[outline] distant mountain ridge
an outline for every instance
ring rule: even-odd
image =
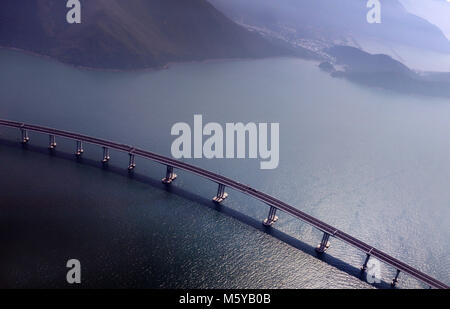
[[[326,51],[335,58],[334,65],[342,67],[344,69],[335,69],[331,63],[325,62],[320,65],[323,70],[330,72],[332,76],[344,78],[356,83],[368,86],[381,88],[408,94],[433,96],[450,98],[450,78],[449,74],[435,73],[429,73],[424,75],[418,74],[399,62],[386,55],[374,54],[370,54],[353,47],[345,46],[334,46]]]
[[[424,19],[407,12],[398,0],[381,0],[381,24],[369,24],[366,19],[368,11],[366,0],[316,0],[312,1],[298,0],[208,0],[231,18],[247,24],[265,27],[274,31],[283,31],[293,36],[328,41],[334,44],[349,41],[357,41],[362,38],[368,39],[373,38],[386,41],[392,41],[411,46],[421,47],[446,52],[450,52],[450,42],[439,28]]]
[[[346,45],[356,47],[370,52],[387,54],[396,59],[406,61],[415,67],[439,67],[431,61],[420,61],[420,51],[425,50],[429,52],[444,55],[450,55],[450,42],[439,28],[423,18],[409,13],[398,0],[381,0],[381,24],[371,24],[367,22],[367,0],[276,0],[208,0],[215,6],[232,19],[242,24],[261,29],[280,36],[296,45],[316,50],[334,45]],[[447,62],[446,67],[450,66]]]
[[[411,74],[413,73],[408,67],[386,55],[382,54],[370,54],[354,47],[344,46],[333,46],[325,51],[336,58],[336,64],[346,65],[346,72],[369,72],[374,73],[385,72],[394,73]]]
[[[123,69],[159,68],[171,62],[226,58],[254,58],[292,54],[288,49],[261,38],[258,34],[250,32],[231,21],[205,0],[96,0],[82,1],[82,24],[67,24],[66,19],[66,1],[56,0],[2,0],[0,14],[0,46],[19,48],[55,58],[63,62],[75,65],[96,68]]]

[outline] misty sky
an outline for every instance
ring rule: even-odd
[[[400,0],[401,2],[409,12],[426,19],[437,26],[442,30],[450,41],[450,0]]]

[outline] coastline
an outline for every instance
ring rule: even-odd
[[[53,62],[69,66],[77,69],[90,71],[109,72],[128,72],[151,71],[158,71],[168,69],[168,65],[164,65],[163,67],[157,68],[153,68],[129,69],[120,69],[104,68],[100,68],[78,65],[66,62],[63,62],[54,57],[36,52],[29,50],[21,48],[8,46],[4,46],[0,45],[0,50],[6,50],[18,52],[23,53],[27,55],[34,56],[42,59],[49,60]]]
[[[20,48],[16,47],[4,46],[0,45],[0,50],[6,50],[24,53],[24,54],[37,57],[55,62],[61,64],[65,65],[81,70],[103,72],[115,72],[119,73],[136,72],[155,72],[170,69],[172,66],[180,64],[192,64],[196,63],[200,64],[209,63],[220,63],[232,61],[243,61],[267,59],[271,59],[276,58],[285,57],[287,56],[252,58],[251,57],[245,58],[240,57],[232,58],[213,58],[201,60],[179,61],[172,61],[167,63],[160,67],[148,67],[132,69],[123,69],[101,68],[92,67],[80,65],[76,65],[71,63],[61,61],[51,56]],[[305,58],[293,56],[289,56],[293,58],[303,59]],[[312,60],[310,59],[305,59],[306,60]]]

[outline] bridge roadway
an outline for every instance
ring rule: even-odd
[[[241,192],[261,201],[268,205],[284,212],[313,226],[323,232],[350,245],[375,258],[393,267],[399,271],[406,273],[433,288],[448,289],[447,285],[420,271],[348,234],[291,206],[280,200],[265,193],[256,190],[246,185],[212,172],[180,161],[127,145],[79,134],[46,127],[5,120],[0,120],[0,125],[24,130],[37,132],[102,146],[131,154],[151,160],[167,166],[171,166],[182,170],[187,171]]]

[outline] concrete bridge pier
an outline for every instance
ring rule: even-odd
[[[228,195],[225,191],[225,185],[221,184],[219,184],[217,194],[213,199],[214,202],[219,203],[223,202],[228,196]]]
[[[128,170],[131,171],[136,167],[135,159],[135,155],[133,153],[129,153],[129,163]]]
[[[271,226],[279,219],[276,215],[277,208],[270,206],[270,208],[268,216],[265,220],[264,218],[263,224],[266,226]]]
[[[82,141],[78,141],[80,140],[76,141],[76,153],[75,153],[77,157],[81,157],[84,152],[83,145]]]
[[[168,165],[166,169],[166,174],[165,178],[162,179],[162,182],[165,184],[171,184],[177,177],[177,176],[173,171],[173,167]]]
[[[391,285],[392,287],[396,287],[396,286],[398,282],[398,278],[400,274],[400,270],[397,270],[396,276],[395,277],[392,281]]]
[[[109,148],[105,147],[103,147],[103,156],[102,163],[105,164],[109,162],[110,158],[109,152]]]
[[[370,259],[371,255],[368,253],[367,253],[365,261],[362,267],[361,266],[361,271],[365,271],[367,270],[367,266],[368,262]]]
[[[329,238],[330,236],[329,234],[325,232],[322,239],[320,243],[316,248],[315,250],[319,253],[324,253],[330,246]]]
[[[25,129],[21,129],[21,140],[23,144],[27,144],[28,143],[30,139],[28,135],[28,131]]]
[[[53,135],[49,135],[49,149],[51,150],[55,149],[57,145],[55,136]]]

